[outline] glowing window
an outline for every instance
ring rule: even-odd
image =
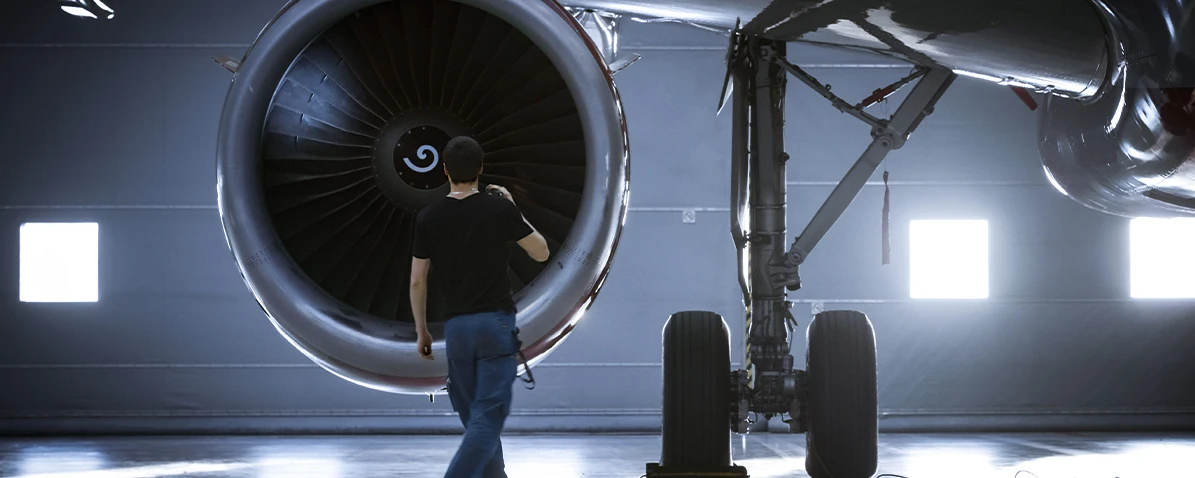
[[[1195,255],[1195,249],[1191,248],[1195,241],[1195,218],[1137,218],[1130,222],[1130,285],[1132,298],[1195,298]]]
[[[19,297],[22,302],[96,302],[98,298],[98,223],[26,223],[20,227],[20,272]]]
[[[910,297],[920,299],[987,299],[989,292],[988,269],[988,224],[986,220],[915,220],[910,222]]]

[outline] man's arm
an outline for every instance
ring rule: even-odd
[[[517,239],[517,244],[526,251],[529,256],[534,260],[541,263],[547,261],[550,255],[550,250],[545,239],[526,218],[522,214],[509,191],[504,187],[497,185],[489,185],[486,191],[498,191],[502,197],[508,200],[514,207],[513,211],[527,228],[517,227],[515,234],[523,234],[524,231],[529,230],[530,232]]]
[[[410,300],[419,342],[420,354],[426,358],[431,358],[430,341],[430,334],[428,330],[426,317],[427,287],[427,278],[430,260],[412,257],[410,292]]]
[[[541,263],[547,261],[550,255],[550,251],[545,239],[524,217],[523,220],[531,228],[533,232],[517,242],[518,245],[525,250],[532,259]]]

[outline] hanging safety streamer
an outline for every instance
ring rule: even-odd
[[[885,171],[883,175],[884,184],[885,188],[883,210],[882,215],[882,265],[886,265],[890,264],[891,258],[890,228],[890,192],[888,184],[889,176],[889,172]]]
[[[882,215],[882,265],[889,265],[891,261],[890,221],[890,200],[889,177],[888,164],[885,160],[884,165],[885,169],[883,175],[884,187],[885,187],[883,208]],[[889,118],[889,102],[885,99],[882,103],[884,116]]]

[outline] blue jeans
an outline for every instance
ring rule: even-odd
[[[465,428],[464,438],[447,471],[445,478],[506,478],[500,435],[510,410],[512,399],[512,385],[517,373],[517,362],[515,356],[518,351],[517,332],[515,316],[504,312],[491,312],[454,317],[445,324],[446,353],[449,367],[448,393],[454,409],[458,414]]]

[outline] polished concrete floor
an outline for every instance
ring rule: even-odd
[[[228,477],[440,477],[460,438],[449,436],[355,436],[251,437],[0,438],[0,476],[27,478],[125,478],[171,476]],[[1195,477],[1195,434],[1074,434],[884,434],[880,440],[880,472],[914,478],[1114,478]],[[640,477],[646,462],[658,459],[660,437],[648,435],[551,436],[511,436],[503,439],[511,478]],[[747,467],[752,477],[803,477],[804,435],[761,434],[734,439],[735,462]]]

